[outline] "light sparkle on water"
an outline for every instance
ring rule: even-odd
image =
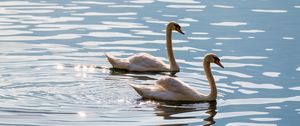
[[[64,65],[62,64],[57,64],[56,67],[56,69],[60,70],[64,69]]]
[[[82,118],[85,118],[87,116],[86,112],[82,111],[78,111],[80,112],[77,112],[77,115]]]

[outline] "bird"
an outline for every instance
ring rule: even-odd
[[[213,53],[209,53],[207,54],[206,54],[203,61],[203,65],[206,76],[209,83],[210,89],[210,93],[207,95],[201,93],[194,88],[180,80],[176,78],[167,76],[168,77],[163,77],[156,81],[157,82],[153,85],[148,85],[130,84],[130,85],[138,94],[142,96],[142,98],[157,100],[170,101],[183,101],[190,102],[211,101],[215,101],[217,97],[217,88],[212,74],[210,65],[211,63],[215,63],[216,64],[222,68],[224,68],[224,67],[221,63],[219,58],[214,54]]]
[[[131,56],[127,58],[118,58],[113,56],[113,55],[106,53],[105,55],[112,66],[112,68],[121,69],[128,70],[126,71],[145,72],[179,72],[180,70],[179,66],[178,65],[175,60],[172,47],[172,31],[174,30],[184,35],[184,31],[183,33],[180,25],[174,22],[171,22],[167,25],[166,30],[166,41],[167,55],[169,60],[169,64],[164,63],[162,60],[156,57],[146,53],[139,53]]]

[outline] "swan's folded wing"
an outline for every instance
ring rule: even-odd
[[[131,66],[132,69],[145,69],[154,70],[155,72],[156,68],[158,70],[167,70],[167,65],[161,60],[149,54],[145,53],[141,53],[139,54],[134,55],[130,57],[129,58],[129,62]]]
[[[137,92],[139,94],[144,98],[155,99],[160,100],[179,101],[197,101],[199,98],[200,97],[198,92],[194,89],[188,85],[174,78],[166,77],[164,77],[157,81],[155,85],[142,85],[130,84]]]
[[[198,91],[187,84],[175,78],[169,77],[166,77],[162,78],[156,82],[156,85],[161,87],[166,90],[169,91],[180,94],[187,96],[193,96],[199,93],[198,92]]]

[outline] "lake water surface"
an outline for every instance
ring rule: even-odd
[[[24,125],[28,126],[45,125],[51,126],[56,125],[120,125],[124,126],[133,125],[196,125],[257,126],[274,126],[279,125],[290,126],[299,124],[300,112],[300,0],[287,1],[281,0],[149,0],[130,0],[124,1],[116,0],[98,1],[74,0],[70,1],[56,0],[26,0],[22,1],[0,1],[0,125]],[[156,74],[144,73],[140,74],[109,70],[110,65],[106,60],[104,53],[108,52],[119,57],[124,57],[141,52],[145,52],[161,58],[167,62],[165,50],[165,26],[170,21],[174,21],[179,23],[186,35],[181,35],[174,32],[173,37],[175,56],[181,68],[181,72],[175,74],[178,78],[196,88],[201,92],[208,93],[208,83],[203,72],[202,62],[204,54],[212,52],[220,57],[225,69],[218,68],[213,64],[213,72],[218,86],[218,97],[216,102],[210,103],[175,103],[144,100],[129,86],[130,83],[139,84],[152,84],[161,77],[168,76],[168,73]]]

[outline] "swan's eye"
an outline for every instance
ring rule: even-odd
[[[215,63],[220,62],[220,59],[218,57],[214,56],[213,58],[214,58]]]
[[[174,24],[176,30],[180,30],[180,26],[178,24]]]
[[[221,67],[221,68],[225,68],[224,67],[221,63],[219,58],[215,56],[213,56],[214,60],[214,63]]]

